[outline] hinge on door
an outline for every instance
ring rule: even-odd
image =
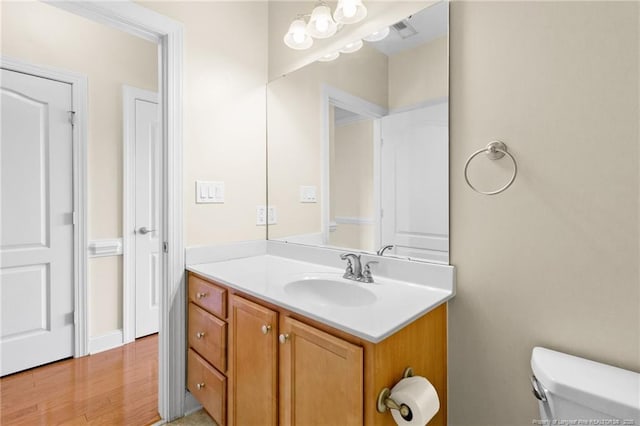
[[[163,242],[163,251],[164,253],[168,253],[168,242]]]
[[[72,126],[75,126],[76,124],[76,112],[74,111],[68,111],[69,115],[69,121]]]
[[[77,215],[75,211],[73,211],[72,214],[72,225],[76,225],[77,221]]]

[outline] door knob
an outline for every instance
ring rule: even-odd
[[[279,337],[279,342],[282,344],[286,343],[289,339],[289,334],[280,334]]]
[[[146,227],[140,227],[138,231],[140,234],[145,235],[149,233],[157,231],[154,229],[149,229]]]
[[[205,387],[205,383],[203,382],[201,383],[197,383],[196,386],[198,390],[200,390],[204,388]]]
[[[261,330],[261,331],[264,335],[268,334],[272,327],[271,325],[262,325]]]
[[[201,339],[205,336],[205,332],[197,332],[196,335],[197,339]]]

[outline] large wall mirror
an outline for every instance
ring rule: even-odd
[[[383,254],[444,263],[449,263],[448,78],[448,2],[422,3],[422,8],[401,19],[388,14],[393,21],[383,23],[379,17],[377,31],[364,39],[360,48],[359,38],[345,40],[344,51],[357,50],[337,55],[326,51],[306,65],[270,81],[267,87],[268,179],[268,204],[272,208],[267,238],[293,243],[337,247],[352,251],[377,252],[382,246],[393,245]]]

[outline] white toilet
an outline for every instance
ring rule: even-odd
[[[534,347],[531,358],[533,394],[538,398],[541,418],[539,424],[632,425],[640,426],[640,374],[540,347]]]

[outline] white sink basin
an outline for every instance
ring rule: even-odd
[[[357,307],[371,305],[378,299],[372,291],[362,287],[355,283],[351,283],[345,280],[337,280],[322,278],[307,278],[288,283],[284,287],[285,293],[302,301],[306,301],[325,306],[330,305],[346,307]]]

